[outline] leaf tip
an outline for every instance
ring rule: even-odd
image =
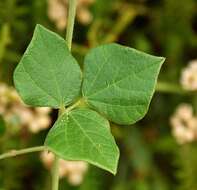
[[[36,24],[35,29],[36,30],[45,29],[43,28],[45,27],[40,24]]]
[[[117,169],[118,165],[117,164],[116,168],[114,168],[113,170],[109,170],[111,171],[109,172],[115,176],[117,173]]]
[[[158,57],[158,60],[161,65],[165,62],[166,58],[164,57]]]
[[[42,25],[40,24],[36,24],[34,32],[34,36],[36,34],[38,34],[42,32],[47,32],[45,31],[49,32],[49,30]]]

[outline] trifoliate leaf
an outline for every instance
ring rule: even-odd
[[[130,124],[134,123],[143,117],[147,111],[154,91],[159,71],[164,60],[164,58],[160,57],[152,56],[134,49],[115,44],[111,44],[107,45],[103,45],[90,51],[85,58],[84,69],[84,80],[82,88],[84,98],[85,98],[88,104],[114,122],[120,124]]]
[[[110,131],[109,123],[106,119],[101,116],[96,112],[89,109],[84,109],[80,108],[72,111],[68,113],[63,114],[57,121],[50,131],[46,139],[45,144],[48,148],[50,150],[60,157],[66,160],[81,160],[86,161],[92,164],[109,171],[114,174],[116,173],[119,156],[119,151],[114,139]]]
[[[46,29],[42,25],[37,25],[31,42],[28,47],[14,73],[14,82],[17,90],[25,103],[32,106],[47,106],[57,108],[63,105],[66,105],[73,101],[79,93],[81,82],[81,73],[80,68],[76,61],[72,56],[69,51],[66,44],[65,40],[56,34]]]

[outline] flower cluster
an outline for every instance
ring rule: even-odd
[[[181,144],[188,143],[197,140],[197,117],[193,114],[193,110],[191,105],[189,104],[182,104],[180,105],[179,105],[175,112],[173,116],[171,117],[170,122],[172,126],[172,132],[178,143]]]
[[[181,77],[181,81],[180,81],[183,88],[187,90],[191,90],[192,91],[197,90],[197,60],[192,60],[194,61],[190,61],[188,66],[187,67],[183,69]]]
[[[86,162],[80,161],[67,161],[60,159],[59,168],[59,175],[62,179],[62,177],[67,177],[68,181],[71,185],[80,185],[82,182],[85,174],[88,168],[88,164]],[[52,164],[54,160],[54,154],[50,152],[45,151],[41,153],[41,159],[43,163],[47,169],[51,169],[52,168]]]
[[[3,83],[0,83],[0,115],[2,115],[8,125],[16,125],[20,127],[27,127],[30,132],[35,133],[36,133],[43,129],[48,128],[51,122],[51,120],[49,114],[52,110],[49,108],[38,108],[32,109],[28,107],[25,106],[14,88],[10,87]]]
[[[68,0],[48,0],[48,15],[51,20],[55,23],[56,27],[60,30],[64,30],[66,26],[67,22],[67,14]],[[92,20],[92,15],[89,10],[88,7],[95,1],[93,0],[79,0],[78,2],[76,16],[79,22],[85,25],[90,23]]]

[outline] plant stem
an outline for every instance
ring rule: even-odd
[[[69,0],[69,4],[68,17],[68,22],[66,36],[66,40],[69,50],[71,50],[72,42],[73,33],[74,27],[74,22],[76,13],[77,1],[78,0]]]
[[[71,111],[71,110],[84,103],[83,99],[79,99],[77,102],[67,108],[66,111],[67,113]]]
[[[69,0],[68,20],[68,22],[66,36],[66,41],[69,49],[71,52],[72,40],[74,27],[74,23],[76,12],[77,0]],[[59,158],[56,154],[55,157],[55,159],[53,164],[52,173],[52,190],[58,190],[59,182]],[[65,108],[63,105],[60,110],[59,108],[59,115],[58,117],[63,113],[65,112]]]
[[[42,151],[46,149],[45,146],[39,146],[35,147],[29,148],[17,150],[12,150],[6,153],[0,155],[0,160],[3,159],[4,159],[17,156],[20,155],[30,153]]]
[[[120,35],[124,30],[135,18],[138,14],[139,10],[134,7],[127,5],[128,6],[124,7],[124,11],[123,13],[121,8],[120,11],[121,11],[118,19],[114,26],[113,26],[111,31],[106,36],[102,41],[102,43],[106,43],[115,42]]]
[[[167,93],[178,94],[187,95],[188,93],[188,92],[181,88],[182,87],[176,84],[173,84],[165,82],[158,82],[156,87],[156,91],[158,92]]]
[[[52,178],[52,190],[58,190],[59,186],[59,160],[60,160],[58,156],[57,155],[53,155],[55,156],[53,163],[52,172],[51,170]],[[66,110],[64,106],[61,106],[61,107],[58,112],[58,117],[60,117],[65,111]]]
[[[59,160],[58,156],[55,155],[55,159],[53,164],[52,173],[52,190],[58,190],[59,182]]]

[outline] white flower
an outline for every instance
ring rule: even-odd
[[[88,165],[86,162],[80,161],[66,161],[62,159],[60,159],[59,164],[59,175],[62,179],[62,177],[67,177],[69,183],[73,185],[79,185],[82,183],[84,176],[84,175],[87,171],[88,167]],[[41,153],[41,159],[43,163],[47,169],[51,169],[52,167],[53,162],[55,157],[54,158],[54,154],[50,152],[45,151]]]
[[[175,126],[177,127],[173,127],[172,133],[176,139],[179,144],[182,144],[193,141],[195,136],[194,135],[194,134],[192,130],[188,130],[185,126]]]
[[[35,111],[39,114],[45,114],[43,115],[47,114],[50,114],[51,110],[51,108],[47,107],[37,107],[39,108],[35,108]]]
[[[30,131],[30,132],[34,133],[38,133],[40,131],[49,127],[51,121],[49,117],[47,116],[34,116],[34,120],[33,120],[28,124],[28,128]]]
[[[187,90],[191,90],[192,91],[197,90],[197,60],[192,60],[194,61],[190,61],[188,66],[187,67],[183,69],[181,76],[181,78],[180,82],[183,88]]]
[[[30,132],[35,133],[39,132],[39,131],[47,128],[50,126],[51,120],[49,115],[51,111],[51,108],[32,108],[25,106],[20,97],[16,91],[13,87],[10,87],[3,83],[0,83],[0,113],[4,118],[7,123],[11,126],[14,125],[18,125],[19,129],[23,127],[26,127]],[[17,117],[17,123],[16,121],[15,117],[16,119]]]
[[[35,118],[34,119],[34,114],[32,110],[28,109],[27,107],[23,107],[15,106],[14,108],[13,106],[13,110],[12,108],[14,114],[18,115],[20,119],[21,124],[24,125],[28,125],[33,122]]]
[[[0,83],[0,94],[3,95],[7,92],[8,88],[7,87],[4,83]]]
[[[82,7],[78,9],[77,16],[78,19],[82,24],[86,25],[90,23],[91,23],[92,19],[93,21],[93,16],[86,7]]]
[[[67,16],[68,0],[48,0],[48,15],[51,20],[52,21],[54,22],[56,26],[59,30],[63,30],[66,28],[67,22]],[[81,22],[83,24],[89,24],[92,20],[92,15],[88,9],[88,7],[96,0],[78,0],[76,16],[80,23]]]
[[[192,118],[193,116],[193,109],[191,105],[189,104],[183,103],[181,104],[180,104],[176,110],[176,114],[178,117],[183,119],[184,120],[188,120]]]
[[[172,117],[171,116],[170,122],[172,126],[172,133],[173,135],[176,139],[179,144],[182,144],[194,141],[197,137],[197,119],[193,114],[193,110],[191,105],[187,104],[183,104],[179,105]]]
[[[43,151],[40,156],[41,160],[44,164],[47,169],[50,169],[52,166],[52,164],[54,160],[54,154],[50,152],[46,151]]]
[[[67,17],[67,3],[64,2],[64,0],[48,0],[48,15],[50,19],[54,22],[55,22],[56,25],[59,30],[61,30],[65,29],[67,21],[66,19]]]
[[[76,185],[76,186],[81,184],[83,180],[83,176],[79,173],[70,173],[72,174],[68,175],[68,180],[70,184],[75,185]]]

